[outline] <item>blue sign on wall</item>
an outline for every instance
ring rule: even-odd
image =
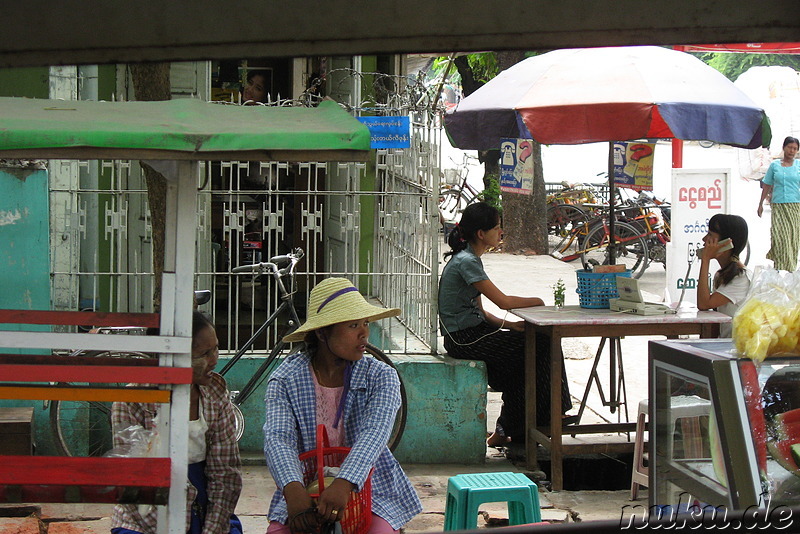
[[[406,116],[382,116],[380,117],[357,117],[357,119],[367,126],[370,133],[371,143],[371,148],[410,148],[410,119]]]

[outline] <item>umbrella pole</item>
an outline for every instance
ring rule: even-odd
[[[608,261],[610,265],[614,265],[616,260],[615,245],[615,194],[614,171],[614,141],[609,141],[608,162],[609,201],[609,241],[607,249]]]

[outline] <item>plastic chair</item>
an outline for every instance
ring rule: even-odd
[[[674,442],[673,431],[678,420],[689,419],[682,426],[683,439],[697,442],[701,440],[698,418],[704,416],[709,416],[711,404],[709,400],[693,395],[679,395],[670,398],[670,437],[667,442],[667,458],[673,458]],[[645,456],[644,451],[644,430],[649,411],[649,402],[647,398],[639,402],[637,419],[631,483],[631,500],[636,500],[638,496],[638,490],[640,486],[649,487],[649,468],[644,465]]]
[[[541,515],[537,485],[523,474],[510,472],[491,473],[461,474],[449,478],[445,512],[444,531],[473,529],[477,528],[477,518],[480,504],[490,502],[508,502],[509,525],[518,525],[541,522]]]

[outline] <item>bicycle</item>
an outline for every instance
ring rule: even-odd
[[[232,269],[233,273],[250,272],[259,274],[269,274],[276,283],[281,303],[250,338],[225,365],[219,372],[223,376],[247,353],[259,336],[277,321],[281,315],[288,314],[286,335],[299,327],[301,323],[294,305],[293,297],[296,292],[295,277],[296,265],[304,256],[303,250],[298,248],[291,253],[271,258],[268,262],[261,262]],[[246,402],[277,366],[283,358],[293,352],[292,344],[281,341],[276,343],[257,370],[240,391],[231,391],[231,399],[237,416],[237,441],[244,434],[244,418],[239,407]],[[400,384],[401,404],[388,445],[390,450],[394,450],[402,437],[407,417],[407,400],[404,386],[401,379]],[[397,370],[393,362],[383,351],[368,343],[366,347],[366,356],[374,358]]]
[[[112,439],[111,408],[112,403],[101,401],[75,401],[55,400],[43,402],[43,410],[49,410],[49,421],[57,451],[63,456],[101,456],[113,447]],[[68,353],[63,357],[91,357],[96,365],[118,365],[121,359],[135,360],[139,365],[158,365],[157,355],[133,351],[120,351],[86,350],[80,349]],[[103,335],[147,335],[146,327],[122,326],[124,327],[86,327],[84,330]],[[210,300],[212,293],[208,290],[194,291],[195,305],[202,305]],[[96,387],[120,388],[127,386],[126,381],[117,383],[95,384]]]
[[[482,192],[470,185],[467,179],[469,174],[468,169],[470,160],[478,159],[465,153],[464,152],[462,163],[457,165],[456,169],[446,169],[446,171],[452,171],[451,176],[445,175],[445,182],[441,187],[439,194],[439,209],[440,221],[444,227],[445,223],[449,221],[455,221],[467,206],[481,199]]]
[[[562,204],[568,204],[580,206],[584,204],[596,204],[601,196],[595,185],[590,183],[574,183],[562,181],[560,190],[553,190],[546,195],[546,204],[552,206]]]
[[[89,455],[101,455],[108,449],[111,438],[110,403],[90,402],[74,407],[83,409],[84,417],[54,415],[64,413],[73,407],[54,404],[51,404],[51,426],[62,454],[72,456],[78,450],[86,450],[87,441]],[[298,327],[301,323],[294,305],[293,298],[296,292],[295,277],[296,264],[305,256],[303,250],[298,248],[291,253],[274,257],[267,261],[233,268],[232,273],[251,272],[256,275],[267,274],[276,282],[281,303],[242,347],[234,355],[219,372],[223,377],[245,355],[262,333],[276,323],[280,317],[288,315],[286,335]],[[238,441],[244,435],[245,421],[240,406],[246,402],[281,361],[295,350],[291,345],[279,340],[269,352],[257,370],[240,390],[230,392],[236,420],[236,436]],[[405,427],[407,416],[407,398],[404,383],[400,380],[401,405],[396,416],[395,423],[388,445],[393,451],[399,443]],[[373,345],[367,344],[365,356],[377,359],[397,370],[395,365],[385,353]],[[103,352],[94,356],[110,358],[145,358],[154,359],[152,355],[132,352]],[[84,351],[76,351],[70,355],[94,355]],[[122,388],[124,383],[109,385]],[[77,419],[79,424],[71,422]]]
[[[550,251],[550,255],[562,261],[569,262],[580,258],[584,269],[591,270],[594,265],[611,264],[608,246],[611,240],[608,222],[608,207],[597,206],[601,214],[592,218],[586,218],[577,211],[570,211],[574,218],[564,229],[548,236]],[[615,263],[620,263],[632,271],[632,276],[639,278],[648,265],[648,247],[645,239],[646,233],[642,233],[637,228],[621,219],[615,219]],[[573,206],[565,205],[561,210],[574,209]]]
[[[548,207],[546,213],[546,220],[548,236],[548,253],[565,261],[571,261],[577,258],[578,247],[582,245],[582,237],[587,234],[590,221],[590,215],[578,206],[571,204],[556,204]],[[569,250],[574,246],[575,250]]]

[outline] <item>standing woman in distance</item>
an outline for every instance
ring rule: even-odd
[[[492,447],[502,446],[510,442],[525,443],[525,346],[524,321],[506,321],[485,311],[482,298],[487,298],[502,310],[545,305],[541,298],[505,295],[490,279],[484,269],[481,257],[486,251],[499,245],[502,237],[500,215],[497,209],[483,202],[476,202],[465,209],[459,222],[448,236],[447,241],[452,250],[444,255],[450,258],[444,268],[440,279],[438,300],[440,324],[445,346],[449,356],[460,359],[485,361],[487,368],[489,386],[502,393],[503,404],[493,433],[488,437],[487,444]],[[550,421],[550,340],[540,334],[537,338],[536,385],[537,425],[547,425]],[[562,364],[562,414],[572,407],[565,371]],[[574,422],[574,418],[564,418],[564,424]]]
[[[708,222],[709,231],[704,237],[697,291],[697,305],[699,310],[715,309],[720,312],[733,317],[743,302],[750,288],[751,282],[751,273],[739,259],[739,255],[748,242],[748,227],[746,222],[741,216],[725,214],[715,214]],[[710,264],[711,259],[715,259],[720,267],[715,275],[712,292],[708,284]],[[733,326],[729,323],[720,326],[720,337],[725,338],[731,337]],[[720,241],[730,238],[733,248],[720,252]]]
[[[771,247],[765,258],[773,260],[775,269],[792,271],[796,270],[798,255],[800,251],[800,161],[795,159],[800,148],[800,142],[797,138],[789,136],[784,139],[782,158],[771,163],[762,182],[763,189],[757,212],[759,217],[762,217],[764,200],[769,199],[771,207]]]

